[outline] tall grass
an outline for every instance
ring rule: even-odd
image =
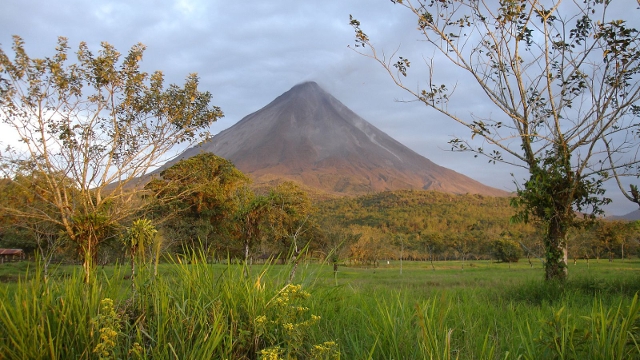
[[[132,288],[127,267],[111,267],[99,272],[90,284],[83,283],[83,272],[61,272],[45,282],[37,268],[26,270],[18,282],[0,285],[0,359],[338,359],[640,359],[639,333],[640,302],[634,290],[638,286],[636,271],[618,273],[617,278],[599,277],[594,273],[573,279],[563,285],[532,280],[526,275],[519,282],[517,272],[494,267],[428,272],[405,265],[402,277],[393,269],[341,269],[337,283],[330,266],[303,265],[294,284],[288,284],[289,269],[283,266],[269,265],[251,267],[247,277],[242,265],[211,265],[202,254],[194,253],[162,266],[159,275],[154,277],[153,270],[141,265]]]

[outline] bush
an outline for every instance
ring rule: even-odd
[[[503,262],[518,262],[520,258],[524,254],[520,246],[517,242],[507,239],[499,239],[493,241],[492,246],[492,256],[497,260]]]

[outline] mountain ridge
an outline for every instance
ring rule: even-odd
[[[617,215],[607,216],[606,219],[611,220],[635,221],[640,220],[640,209],[635,210],[623,215]]]

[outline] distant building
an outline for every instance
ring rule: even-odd
[[[25,258],[25,254],[23,250],[21,249],[0,249],[0,263],[4,263],[6,261],[16,261],[21,260]]]

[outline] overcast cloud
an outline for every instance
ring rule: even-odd
[[[197,72],[201,78],[201,89],[213,93],[213,104],[221,107],[226,116],[211,128],[216,133],[231,126],[245,116],[261,108],[297,83],[313,80],[365,119],[410,148],[440,165],[450,168],[491,186],[510,191],[515,190],[511,173],[521,180],[527,173],[515,167],[503,165],[489,165],[485,159],[475,159],[471,153],[450,153],[447,141],[453,136],[467,137],[465,129],[418,103],[403,103],[396,100],[408,99],[375,62],[357,54],[346,46],[354,44],[353,30],[348,23],[350,13],[363,23],[363,28],[378,47],[390,54],[400,46],[404,54],[413,54],[415,63],[423,55],[415,30],[415,21],[408,12],[386,0],[353,0],[343,1],[309,0],[240,1],[202,0],[157,1],[147,0],[126,1],[122,0],[1,0],[0,5],[0,43],[5,51],[12,45],[11,35],[19,35],[24,39],[28,54],[33,57],[52,56],[58,36],[66,36],[73,51],[81,40],[87,42],[90,48],[97,50],[101,41],[109,42],[124,54],[133,45],[140,42],[148,47],[142,64],[145,71],[163,70],[168,82],[181,84],[188,73]],[[485,105],[483,97],[474,95],[473,83],[459,79],[456,95],[462,99],[459,112],[464,115]],[[607,194],[615,198],[614,204],[607,209],[614,214],[624,214],[638,208],[620,196],[613,186]],[[8,142],[6,135],[0,134],[0,141]]]

